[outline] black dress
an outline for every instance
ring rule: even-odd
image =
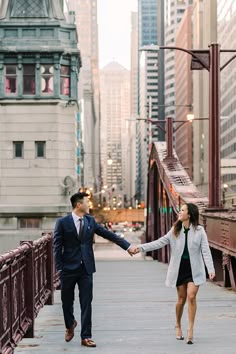
[[[180,265],[176,286],[180,286],[181,285],[186,284],[189,282],[193,282],[191,266],[190,262],[190,258],[188,249],[187,240],[189,228],[185,229],[184,227],[185,239],[185,245],[183,253],[181,259]]]

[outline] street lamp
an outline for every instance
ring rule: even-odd
[[[175,104],[171,103],[169,104],[165,104],[165,100],[164,93],[165,89],[164,84],[164,67],[163,65],[164,59],[160,52],[157,57],[158,64],[157,68],[158,76],[158,104],[153,104],[151,108],[158,107],[158,121],[160,122],[164,122],[160,125],[162,125],[163,129],[161,129],[163,133],[160,134],[160,139],[158,140],[165,140],[164,138],[164,134],[162,134],[166,131],[164,129],[165,115],[165,107],[189,107],[189,111],[191,112],[193,107],[192,108],[192,104]],[[149,44],[151,45],[145,45],[139,48],[140,53],[141,52],[151,52],[158,53],[158,52],[161,47],[157,46],[159,45]],[[149,134],[151,134],[151,123],[149,126]],[[149,115],[148,119],[151,119],[150,115]]]
[[[187,114],[187,120],[190,122],[192,122],[194,118],[194,114],[190,113],[191,114]]]
[[[166,50],[179,50],[192,56],[191,66],[191,70],[200,70],[205,69],[209,71],[209,179],[208,183],[209,195],[209,208],[216,209],[221,209],[222,206],[221,201],[221,185],[220,162],[220,72],[232,61],[236,58],[235,54],[220,67],[220,53],[235,53],[236,50],[228,49],[220,50],[220,45],[217,43],[212,43],[207,50],[195,50],[193,49],[189,50],[184,48],[172,46],[162,46],[154,45],[148,46],[148,51],[156,51],[161,49]]]
[[[223,185],[222,196],[222,200],[223,206],[225,206],[226,200],[225,195],[228,188],[228,185],[226,184]]]
[[[226,183],[223,184],[222,195],[222,200],[224,207],[226,203],[226,199],[230,199],[231,197],[231,203],[233,207],[234,203],[235,191],[231,189],[231,187]],[[232,194],[226,198],[226,194],[229,190]]]
[[[147,118],[139,118],[134,121],[145,121],[149,123],[157,125],[159,129],[161,129],[166,135],[167,153],[165,159],[166,160],[175,160],[174,156],[173,155],[173,133],[177,132],[185,123],[188,123],[188,120],[176,120],[175,123],[181,123],[179,126],[174,129],[173,128],[173,120],[175,120],[171,117],[168,117],[164,120],[159,120],[155,121]],[[165,129],[163,128],[162,123],[165,123]]]
[[[111,186],[113,184],[112,167],[113,161],[111,157],[110,152],[107,160],[108,167],[109,166],[110,166],[111,178]]]
[[[189,113],[188,115],[187,113],[186,119],[187,117],[187,121],[191,122],[195,121],[204,120],[209,120],[209,119],[208,117],[204,117],[196,118],[195,117],[193,113]]]

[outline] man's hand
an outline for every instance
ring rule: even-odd
[[[127,250],[131,257],[132,256],[136,253],[134,253],[135,249],[135,247],[134,246],[130,246],[128,250]]]
[[[212,280],[215,278],[215,274],[214,273],[210,273],[209,275],[209,279]]]
[[[127,250],[130,255],[132,256],[140,252],[139,248],[137,247],[132,246]]]

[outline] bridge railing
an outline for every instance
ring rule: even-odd
[[[32,338],[34,335],[34,321],[40,309],[46,304],[51,305],[54,300],[54,291],[55,287],[58,283],[55,273],[52,250],[52,240],[53,236],[50,232],[49,234],[45,234],[39,239],[35,241],[21,241],[19,247],[0,256],[0,353],[5,354],[11,354],[19,341],[24,337],[28,337]]]
[[[209,242],[211,249],[214,263],[216,271],[216,277],[215,281],[220,285],[225,287],[229,287],[236,291],[236,215],[235,211],[227,211],[223,212],[201,212],[201,221],[204,226],[207,233]]]
[[[175,151],[172,159],[167,157],[167,148],[165,142],[154,142],[149,160],[148,183],[147,203],[146,238],[145,242],[153,241],[168,232],[178,216],[178,211],[181,205],[185,203],[193,203],[198,205],[200,213],[200,223],[204,225],[208,238],[211,249],[216,272],[215,282],[219,285],[232,288],[236,291],[236,211],[233,207],[232,210],[208,208],[208,198],[200,193],[200,192],[190,179],[185,169],[181,164]],[[165,263],[168,263],[170,259],[170,246],[149,253],[153,258]]]

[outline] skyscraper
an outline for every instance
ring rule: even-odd
[[[233,190],[236,194],[236,170],[235,166],[236,156],[236,95],[235,97],[236,90],[235,86],[236,72],[235,60],[227,66],[221,73],[221,117],[222,115],[221,124],[221,159],[229,161],[223,164],[230,166],[226,169],[222,169],[222,183],[226,184],[230,187],[227,194],[232,196]],[[236,49],[236,38],[235,34],[236,26],[236,4],[234,0],[230,0],[226,1],[218,0],[218,41],[221,45],[222,49]],[[222,56],[222,61],[226,62],[228,60],[233,56],[233,53],[226,53]]]
[[[130,82],[130,116],[131,120],[127,122],[127,134],[128,132],[127,140],[128,138],[127,147],[127,201],[127,206],[135,207],[136,194],[135,187],[137,175],[136,174],[136,130],[137,128],[136,123],[136,119],[138,116],[138,53],[138,12],[132,12],[131,17],[131,46],[130,50],[131,54],[131,59]]]
[[[78,35],[78,45],[81,52],[82,64],[81,73],[79,83],[79,91],[80,109],[79,118],[82,128],[82,144],[78,150],[78,157],[79,167],[78,172],[81,176],[81,181],[84,187],[93,187],[94,191],[99,190],[101,185],[100,166],[100,142],[99,138],[100,124],[100,99],[99,76],[98,49],[98,35],[97,12],[97,0],[68,0],[69,8],[75,12],[75,19]]]
[[[176,123],[175,146],[176,152],[181,163],[187,171],[187,172],[191,179],[193,176],[193,165],[192,128],[192,123],[187,121],[187,114],[191,111],[192,99],[192,71],[190,70],[191,62],[191,56],[180,51],[176,51],[175,60],[175,65],[176,105],[177,103],[175,121],[186,121],[186,124],[180,125],[183,123]],[[192,49],[192,6],[189,6],[185,11],[176,34],[176,47]]]
[[[127,160],[126,153],[127,149],[126,128],[126,122],[130,117],[130,75],[129,71],[116,62],[111,62],[100,71],[101,93],[101,149],[102,171],[102,178],[103,184],[108,186],[108,191],[113,192],[112,197],[116,198],[116,205],[121,202],[123,206],[123,197],[127,192],[126,187],[127,183],[126,176],[126,166]],[[111,162],[108,166],[108,158]]]
[[[193,6],[192,18],[193,24],[193,49],[208,49],[208,44],[217,41],[217,21],[216,0],[195,0]],[[208,169],[209,165],[208,161],[209,143],[208,145],[209,127],[209,120],[195,120],[192,125],[193,131],[193,149],[194,153],[193,158],[193,180],[195,185],[203,192],[207,194],[208,190]],[[198,71],[193,71],[192,75],[193,79],[193,111],[196,118],[207,117],[209,116],[209,72],[206,70],[202,70]]]
[[[148,51],[148,47],[152,45],[157,45],[157,0],[138,0],[138,26],[139,30],[138,51],[138,84],[139,88],[138,95],[138,114],[141,119],[149,118],[154,121],[157,121],[158,117],[158,52]],[[152,141],[157,141],[159,134],[157,126],[145,123],[141,121],[137,126],[137,153],[136,176],[136,194],[138,202],[145,202],[147,179],[147,167],[149,151],[149,147]]]
[[[141,119],[137,125],[137,177],[136,181],[138,194],[138,198],[139,202],[145,203],[146,199],[147,180],[148,162],[152,142],[158,141],[158,127],[148,121],[149,118],[152,121],[157,121],[158,117],[158,72],[157,68],[158,56],[157,52],[147,51],[146,50],[141,53],[139,64],[139,97],[140,117]]]
[[[139,27],[139,47],[152,44],[157,44],[157,1],[155,0],[138,0],[138,5]]]
[[[178,26],[180,22],[187,7],[193,3],[193,0],[166,0],[165,15],[165,46],[175,46],[175,37]],[[171,117],[175,117],[175,107],[176,103],[175,96],[175,58],[176,52],[172,50],[166,50],[165,53],[165,115]]]

